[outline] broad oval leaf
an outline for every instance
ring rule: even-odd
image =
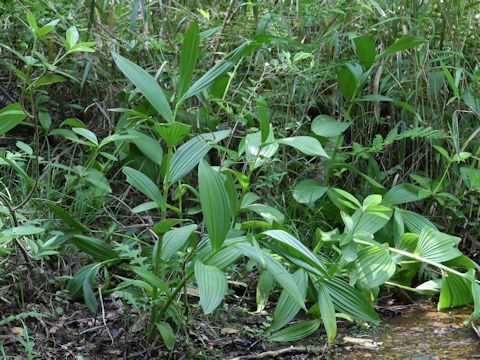
[[[200,304],[205,314],[207,315],[211,313],[216,309],[223,299],[227,292],[227,281],[224,273],[216,267],[209,265],[204,265],[200,260],[195,263],[194,271],[199,291],[200,299]]]
[[[191,81],[193,72],[196,66],[198,56],[199,52],[199,47],[200,39],[198,22],[194,20],[189,27],[186,33],[183,41],[181,54],[180,57],[180,74],[178,94],[180,100],[185,93]]]
[[[332,277],[332,278],[322,281],[322,283],[327,289],[332,298],[335,308],[339,311],[359,320],[376,323],[379,323],[379,317],[370,304],[363,296],[360,292],[338,277]]]
[[[341,134],[349,128],[350,123],[346,122],[338,122],[334,117],[327,115],[319,115],[312,121],[311,129],[316,135],[328,138],[333,138]]]
[[[320,325],[320,320],[306,320],[279,331],[271,335],[268,339],[273,342],[290,342],[299,340],[305,338],[310,335],[317,331]]]
[[[272,324],[269,329],[269,331],[277,331],[283,327],[294,318],[297,313],[302,309],[287,291],[283,290],[278,300],[273,316],[273,320]],[[308,278],[307,273],[303,270],[299,268],[292,276],[303,298],[305,298],[307,289],[308,282]]]
[[[155,202],[159,207],[163,207],[164,201],[163,196],[158,188],[149,177],[137,170],[126,166],[124,166],[122,170],[127,177],[127,182],[131,185],[136,189],[141,192],[145,195],[151,200]]]
[[[0,136],[6,133],[21,123],[27,116],[22,107],[19,103],[15,103],[5,107],[0,110]]]
[[[293,193],[293,197],[297,202],[311,206],[326,193],[328,188],[321,185],[319,181],[314,179],[306,179],[299,182],[294,186]]]
[[[422,231],[419,238],[417,246],[414,252],[416,254],[431,261],[438,262],[444,262],[458,257],[462,255],[461,251],[455,247],[461,240],[459,237],[452,236],[433,229],[425,227]]]
[[[231,132],[228,130],[223,130],[215,132],[202,134],[195,137],[183,144],[174,154],[172,158],[169,177],[169,181],[173,183],[179,180],[188,174],[212,148],[211,144],[217,143],[229,136]]]
[[[327,338],[329,343],[334,343],[337,333],[336,315],[334,306],[333,301],[326,287],[322,284],[318,282],[317,287],[318,297],[318,301],[320,312],[321,317],[327,334]]]
[[[191,234],[197,229],[197,225],[193,224],[178,228],[167,231],[164,235],[162,240],[161,259],[163,260],[167,260],[184,246],[187,242]]]
[[[81,235],[75,235],[71,238],[71,242],[81,250],[86,253],[97,259],[102,261],[107,260],[117,259],[118,255],[112,247],[107,243],[101,240],[92,237]]]
[[[357,283],[363,288],[368,290],[381,285],[392,277],[396,268],[392,257],[388,249],[380,245],[376,245],[374,246],[367,246],[363,248],[358,252],[358,256],[355,262],[355,272],[357,279]]]
[[[380,56],[381,57],[385,57],[396,52],[405,50],[413,48],[421,44],[426,42],[426,40],[420,37],[410,35],[398,40],[393,44],[386,49]]]
[[[118,67],[123,73],[141,92],[162,117],[169,122],[173,122],[173,115],[167,100],[163,92],[156,79],[146,72],[146,71],[136,64],[120,55],[114,52],[112,55],[115,62]]]
[[[329,157],[324,150],[322,146],[318,140],[312,137],[308,136],[298,136],[294,137],[285,138],[277,140],[277,143],[293,147],[307,155],[312,156],[317,156],[326,158],[330,158]]]
[[[158,141],[150,136],[143,133],[135,130],[130,129],[126,131],[132,136],[132,141],[146,157],[158,165],[162,165],[163,154],[163,150]]]
[[[226,238],[231,226],[232,218],[232,208],[223,177],[216,171],[204,160],[200,162],[198,173],[199,189],[199,194],[203,217],[209,235],[213,250],[216,251],[221,247]]]

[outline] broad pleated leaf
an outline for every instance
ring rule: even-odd
[[[82,286],[83,290],[83,295],[85,303],[85,304],[92,314],[96,314],[97,310],[98,304],[97,300],[90,283],[87,277],[84,281]]]
[[[317,156],[326,158],[330,158],[329,157],[324,150],[322,146],[318,140],[312,137],[306,136],[298,136],[294,137],[290,137],[277,140],[279,144],[287,145],[295,148],[305,154],[311,156]]]
[[[275,141],[271,124],[270,129],[266,142],[262,141],[261,132],[249,134],[245,137],[245,144],[246,156],[249,163],[250,167],[254,169],[259,167],[269,159],[274,156],[278,149],[279,145]]]
[[[89,233],[91,230],[85,225],[76,220],[74,217],[64,210],[61,207],[51,203],[46,203],[46,205],[56,216],[62,220],[71,228],[82,232]]]
[[[375,60],[376,54],[375,45],[371,37],[364,35],[366,36],[360,36],[353,39],[358,57],[364,69],[369,69],[373,64]]]
[[[325,270],[324,266],[316,256],[304,245],[297,239],[288,233],[282,230],[270,230],[262,233],[272,238],[282,244],[286,246],[292,251],[292,255],[298,257],[316,268],[321,270]]]
[[[158,330],[167,349],[172,350],[175,344],[176,340],[176,336],[172,328],[168,323],[164,321],[161,321],[156,323],[157,330]]]
[[[413,48],[421,44],[426,42],[426,40],[422,38],[415,36],[409,35],[397,41],[385,50],[380,56],[381,57],[385,57],[396,52],[405,50]]]
[[[172,146],[176,146],[179,142],[183,140],[186,135],[188,135],[191,129],[191,125],[186,124],[178,122],[173,123],[169,123],[154,125],[154,131],[164,140],[167,145]]]
[[[224,273],[216,267],[209,265],[204,265],[201,261],[197,261],[194,268],[195,276],[198,286],[200,297],[200,304],[205,314],[210,314],[216,309],[223,299],[227,292],[227,281]]]
[[[302,309],[287,291],[283,290],[278,300],[273,316],[273,320],[272,324],[269,329],[269,331],[277,331],[283,327],[294,318],[297,313]],[[294,273],[292,277],[295,282],[296,283],[302,297],[305,298],[307,289],[308,282],[308,278],[307,274],[304,270],[300,269]]]
[[[327,115],[318,115],[313,121],[311,126],[311,130],[317,135],[329,138],[333,138],[341,134],[346,130],[347,130],[351,123],[343,122],[338,122],[334,117]]]
[[[335,308],[331,297],[327,289],[322,283],[317,284],[319,306],[321,318],[325,328],[327,334],[327,338],[329,343],[334,343],[337,333],[337,329]]]
[[[172,158],[169,181],[173,183],[179,180],[188,174],[212,148],[211,144],[217,143],[230,135],[230,130],[223,130],[217,132],[202,134],[195,137],[183,144],[174,154]]]
[[[283,224],[284,220],[284,216],[279,210],[268,205],[260,204],[250,204],[245,208],[252,211],[258,214],[264,218],[265,220],[271,224],[275,221],[279,224]]]
[[[274,280],[270,272],[266,271],[263,271],[260,276],[257,285],[256,290],[256,294],[257,312],[264,310],[268,302],[269,297],[274,284]]]
[[[405,184],[400,184],[393,187],[385,194],[383,198],[384,202],[394,205],[403,204],[417,201],[423,198],[418,194],[419,188],[413,184],[403,183]]]
[[[369,246],[365,247],[358,252],[358,256],[355,262],[355,272],[358,284],[363,288],[368,290],[381,285],[393,276],[396,268],[392,257],[388,249],[380,245],[375,246]]]
[[[144,174],[137,170],[126,166],[124,166],[122,170],[127,177],[127,182],[131,185],[136,189],[141,192],[145,195],[151,200],[155,202],[159,207],[162,207],[164,202],[163,196],[158,188],[151,179]]]
[[[109,260],[118,258],[118,255],[115,251],[109,244],[104,241],[92,237],[81,235],[75,235],[71,238],[71,242],[81,250],[86,253],[90,255],[96,259],[103,261],[104,260]]]
[[[408,210],[403,209],[399,209],[405,225],[409,231],[418,234],[420,234],[424,228],[432,228],[437,230],[436,226],[432,222],[422,215],[416,213]]]
[[[158,141],[150,136],[138,131],[133,130],[129,129],[127,133],[133,137],[133,142],[146,157],[158,165],[162,165],[163,154],[163,150]]]
[[[275,342],[290,342],[299,340],[305,338],[310,335],[317,331],[320,325],[320,320],[310,320],[304,321],[279,331],[269,337],[268,340]]]
[[[186,33],[183,41],[181,54],[180,57],[180,74],[178,94],[179,98],[181,99],[185,93],[191,81],[193,72],[196,66],[197,61],[199,52],[199,47],[200,39],[198,22],[194,20],[189,27]]]
[[[266,268],[272,275],[277,283],[285,290],[289,293],[292,298],[302,309],[306,310],[302,294],[292,276],[279,261],[274,258],[269,252],[263,251],[263,259],[265,260]],[[254,249],[254,247],[250,245],[250,249],[254,251],[250,251],[246,256],[253,258],[258,257],[257,253]]]
[[[438,310],[464,305],[472,302],[472,295],[471,282],[468,280],[455,274],[444,272],[442,278],[442,285],[438,305]]]
[[[21,123],[27,116],[22,107],[19,103],[15,103],[5,107],[0,110],[0,136],[6,133]]]
[[[123,73],[140,91],[163,118],[169,122],[173,122],[173,115],[167,100],[163,92],[156,79],[146,72],[146,71],[136,64],[114,52],[113,54],[113,58],[117,66]]]
[[[200,201],[203,215],[203,220],[206,226],[214,252],[220,249],[230,229],[232,220],[232,210],[229,197],[225,186],[225,182],[222,176],[216,171],[203,159],[200,163],[198,172],[199,190]]]
[[[191,234],[197,229],[197,225],[193,224],[178,228],[176,228],[166,232],[163,237],[162,241],[161,260],[167,260],[174,254],[179,250],[184,247],[188,240]]]
[[[470,317],[464,322],[468,323],[477,320],[480,316],[480,286],[476,281],[472,281],[471,286],[472,295],[474,304],[474,310]]]
[[[296,184],[293,190],[293,196],[296,201],[303,204],[312,205],[325,194],[328,188],[321,185],[319,181],[314,179],[308,179],[300,181]]]
[[[86,266],[82,268],[74,274],[73,278],[69,282],[67,288],[70,297],[77,298],[81,296],[84,282],[87,278],[91,285],[95,279],[98,273],[99,267],[100,269],[101,264],[97,263],[93,263]]]
[[[444,262],[453,259],[462,255],[462,253],[457,248],[453,247],[458,244],[461,239],[457,237],[446,234],[430,228],[424,228],[420,235],[417,246],[414,253],[434,262]]]
[[[374,310],[371,305],[363,296],[360,292],[338,277],[333,277],[321,283],[327,288],[329,293],[331,296],[336,309],[341,312],[351,316],[356,319],[376,323],[379,321],[378,315]]]

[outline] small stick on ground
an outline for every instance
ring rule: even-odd
[[[241,360],[264,359],[268,359],[275,358],[282,355],[298,353],[304,353],[317,354],[323,352],[322,348],[318,347],[304,346],[290,346],[290,347],[272,351],[268,351],[261,353],[241,356],[229,359],[232,360]]]

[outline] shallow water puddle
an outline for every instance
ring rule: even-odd
[[[366,359],[371,358],[394,359],[416,359],[420,360],[449,359],[480,359],[480,340],[470,325],[464,325],[463,321],[470,315],[472,309],[464,307],[438,313],[433,305],[420,305],[402,310],[403,315],[385,318],[379,331],[375,333],[356,338],[346,338],[345,343],[339,358],[348,359]]]

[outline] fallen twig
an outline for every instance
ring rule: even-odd
[[[264,352],[256,354],[245,355],[229,359],[232,360],[241,360],[258,359],[275,358],[282,355],[298,353],[304,353],[317,354],[323,352],[323,350],[321,347],[307,346],[290,346],[290,347],[277,350],[269,351]]]

